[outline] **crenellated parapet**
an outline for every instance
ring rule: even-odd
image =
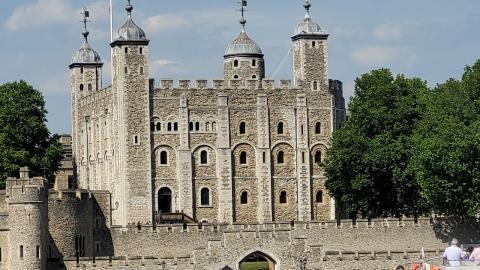
[[[112,87],[110,86],[101,90],[92,92],[87,95],[85,95],[78,100],[78,105],[81,107],[89,105],[96,103],[105,101],[112,98]]]
[[[193,81],[189,80],[182,80],[176,81],[164,79],[160,81],[160,88],[156,89],[156,91],[167,90],[218,90],[233,89],[264,90],[299,90],[295,88],[292,88],[292,84],[291,80],[277,80],[279,81],[265,79],[261,80],[252,79],[242,80],[238,79],[226,80],[216,80],[210,81],[202,79]]]

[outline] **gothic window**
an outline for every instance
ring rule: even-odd
[[[319,190],[318,192],[317,190],[316,197],[316,203],[323,203],[323,191]]]
[[[322,161],[322,152],[319,150],[315,152],[315,163],[321,163]]]
[[[317,134],[317,135],[321,134],[321,123],[319,122],[317,122],[315,126],[315,134]]]
[[[196,122],[195,125],[195,130],[198,131],[200,130],[200,126],[199,122]]]
[[[254,58],[252,61],[252,67],[256,67],[256,61]]]
[[[206,150],[202,150],[200,153],[200,164],[202,164],[203,165],[208,164],[208,152]]]
[[[244,151],[243,150],[240,154],[240,164],[243,165],[247,164],[247,153]]]
[[[234,67],[238,67],[238,63],[239,65],[238,61],[239,60],[234,60]]]
[[[161,151],[160,154],[160,165],[168,165],[168,152],[166,151]]]
[[[315,81],[313,83],[313,90],[318,90],[318,83],[319,82]]]
[[[189,130],[192,131],[193,131],[194,124],[192,123],[194,122],[190,122],[189,125]]]
[[[81,92],[82,91],[84,90],[84,85],[82,84],[81,83],[79,88]]]
[[[277,155],[277,163],[280,164],[284,164],[285,162],[285,158],[284,153],[283,151],[279,151]]]
[[[287,202],[287,192],[285,191],[281,191],[280,196],[280,204],[286,204]]]
[[[176,122],[174,122],[173,127],[174,131],[178,131],[178,123]]]
[[[155,129],[156,127],[156,131],[161,131],[161,124],[162,123],[158,122],[157,121],[156,125]]]
[[[170,121],[167,126],[167,130],[170,131],[172,130],[172,124]]]
[[[248,204],[248,193],[247,191],[243,191],[241,194],[240,202],[243,206],[244,205]]]
[[[208,188],[204,187],[205,188],[202,188],[200,193],[201,197],[201,203],[200,201],[201,206],[209,206],[210,204],[210,190]]]
[[[245,122],[241,122],[239,126],[239,134],[246,134],[246,124]]]
[[[88,84],[88,90],[91,91],[92,89],[92,84]]]
[[[277,134],[282,135],[284,132],[284,124],[283,122],[279,122],[277,126]]]

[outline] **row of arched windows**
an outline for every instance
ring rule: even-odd
[[[178,123],[176,122],[169,122],[164,125],[167,125],[163,127],[164,130],[169,132],[172,131],[178,131]],[[161,122],[156,122],[154,121],[152,122],[150,127],[152,132],[158,132],[162,131],[162,124]]]
[[[129,50],[128,46],[127,48],[126,46],[124,49],[125,54],[128,54]],[[139,54],[143,54],[143,47],[140,47],[139,50]]]
[[[241,194],[240,199],[240,204],[244,205],[248,204],[248,193],[247,191],[243,191]],[[279,201],[280,204],[287,204],[287,192],[284,190],[280,192]],[[323,191],[319,190],[316,194],[315,201],[317,203],[323,203]]]
[[[93,85],[90,83],[87,85],[88,91],[92,91],[93,89]],[[85,88],[84,84],[80,84],[79,86],[79,90],[82,91],[86,90],[83,88]]]
[[[242,135],[246,134],[247,128],[247,127],[246,123],[242,121],[239,125],[239,134]],[[277,134],[279,135],[283,135],[285,131],[284,130],[284,123],[282,122],[278,122],[277,127]],[[315,134],[320,135],[322,132],[322,127],[321,122],[317,122],[315,125]],[[303,131],[302,132],[303,134]]]
[[[211,131],[216,131],[216,122],[210,122],[206,121],[204,125],[204,131],[208,132]],[[189,125],[189,130],[192,131],[201,131],[201,128],[202,126],[200,122],[190,122]]]

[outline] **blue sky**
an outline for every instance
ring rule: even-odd
[[[346,98],[352,95],[355,77],[374,68],[389,67],[396,73],[402,73],[408,76],[419,76],[432,86],[453,77],[459,77],[465,65],[473,63],[480,55],[480,1],[476,0],[312,0],[311,16],[330,34],[329,45],[330,78],[343,80]],[[108,0],[3,0],[0,15],[0,49],[0,83],[22,79],[26,80],[44,93],[49,113],[49,128],[55,133],[70,133],[70,95],[68,69],[72,55],[82,44],[80,17],[81,7],[88,6],[91,11],[90,45],[100,53],[104,63],[104,85],[108,85],[110,80],[110,64],[108,8]],[[181,79],[216,79],[222,77],[222,58],[225,47],[239,32],[238,16],[236,0],[181,0],[177,1],[157,0],[133,0],[135,21],[145,30],[150,41],[151,75],[158,83],[160,78]],[[247,32],[263,48],[267,67],[267,78],[271,76],[290,48],[293,29],[304,14],[301,0],[249,0],[247,19]],[[121,25],[125,18],[125,0],[114,0],[115,28]],[[280,68],[276,79],[291,79],[291,59]]]

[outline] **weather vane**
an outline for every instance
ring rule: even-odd
[[[244,19],[244,14],[246,11],[247,4],[247,0],[241,0],[241,1],[237,3],[240,4],[240,9],[239,11],[241,12],[241,16],[240,23],[242,26],[242,30],[244,30],[246,22],[245,17]]]
[[[90,14],[87,8],[85,7],[84,6],[81,13],[83,17],[82,23],[83,22],[84,29],[83,34],[86,39],[89,33],[87,29],[87,23],[90,22],[86,19],[90,17]]]

